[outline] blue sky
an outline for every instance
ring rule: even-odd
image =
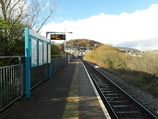
[[[99,15],[97,14],[103,13],[111,15],[118,15],[122,13],[123,12],[131,13],[137,10],[142,10],[147,9],[150,5],[154,4],[158,4],[158,0],[59,0],[59,3],[55,13],[55,15],[53,19],[57,22],[61,22],[64,20],[73,20],[75,21],[79,19],[84,19],[90,17],[94,15]]]
[[[98,41],[102,43],[120,47],[130,47],[140,49],[158,49],[158,0],[59,0],[59,2],[53,17],[48,22],[43,28],[43,35],[47,31],[62,31],[60,32],[66,31],[70,31],[74,33],[71,35],[67,34],[67,40],[80,38],[84,38]]]

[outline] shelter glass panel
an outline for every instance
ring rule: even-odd
[[[48,63],[51,63],[51,46],[52,45],[48,44]]]
[[[44,43],[44,63],[47,63],[47,43]]]
[[[40,40],[39,43],[39,65],[43,65],[43,44]]]
[[[32,66],[37,66],[37,40],[36,39],[32,39],[32,60],[31,58],[32,62]]]

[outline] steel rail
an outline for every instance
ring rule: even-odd
[[[126,95],[131,101],[132,99],[132,103],[134,102],[141,110],[143,112],[147,114],[145,115],[149,115],[150,119],[158,119],[157,117],[146,108],[137,101],[131,96],[122,89],[117,85],[113,82],[106,76],[95,68],[88,63],[84,61],[83,62],[86,66],[86,64],[88,65],[96,71],[92,71],[95,72],[96,74],[96,72],[100,74],[105,79],[118,89],[118,90],[122,92],[122,94]],[[120,119],[120,118],[117,113],[119,112],[116,112],[108,100],[105,96],[104,91],[103,92],[99,85],[97,81],[95,80],[94,73],[92,76],[92,72],[87,68],[87,69],[90,74],[91,78],[92,78],[95,85],[101,97],[101,98],[103,101],[105,105],[106,106],[109,113],[112,118],[113,119]],[[126,106],[125,105],[120,105],[120,107],[122,106],[122,108]],[[134,112],[132,113],[136,113],[139,111],[134,111],[136,112],[132,111]],[[128,111],[124,112],[124,113],[128,113],[126,112]],[[121,113],[120,111],[119,113]],[[121,119],[123,119],[122,117]],[[139,113],[140,115],[140,112]]]

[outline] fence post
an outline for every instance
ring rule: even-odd
[[[21,57],[19,55],[18,59],[19,67],[19,73],[20,87],[20,95],[22,98],[23,92],[24,94],[23,89],[23,64],[21,62]]]

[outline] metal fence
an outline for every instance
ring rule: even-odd
[[[0,111],[4,110],[7,107],[11,104],[18,100],[20,98],[25,94],[25,79],[24,68],[24,64],[20,62],[18,63],[21,63],[16,65],[6,66],[0,67]],[[48,78],[48,74],[47,74],[49,69],[48,68],[47,64],[46,64],[39,67],[35,67],[31,69],[31,88],[33,88],[42,82],[46,79]],[[67,64],[70,58],[66,57],[66,58],[53,59],[51,60],[52,68],[52,74],[53,74],[59,70],[61,68]]]
[[[23,72],[23,64],[17,64],[19,65],[14,65],[10,66],[0,67],[0,110],[2,110],[9,105],[18,99],[23,95],[24,91],[24,87]]]
[[[51,61],[52,65],[52,74],[53,74],[57,71],[68,63],[68,58],[61,58],[59,59],[54,59]]]

